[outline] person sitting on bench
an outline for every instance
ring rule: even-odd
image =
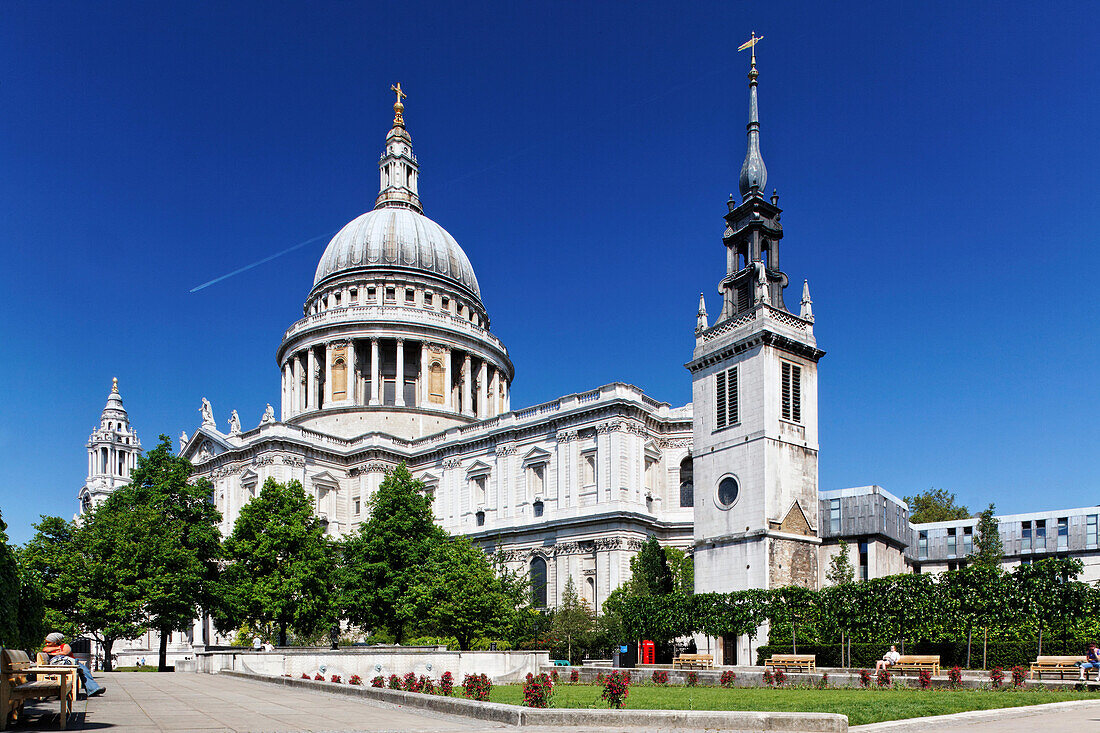
[[[892,645],[884,657],[876,662],[876,673],[885,671],[890,667],[896,664],[900,658],[900,654],[897,652],[896,647]]]
[[[1080,680],[1087,680],[1087,670],[1093,669],[1097,670],[1097,677],[1100,682],[1100,650],[1095,643],[1091,643],[1086,654],[1086,661],[1080,664]]]
[[[76,660],[72,655],[71,647],[64,642],[64,635],[58,632],[54,632],[47,635],[42,651],[48,656],[49,665],[64,665],[77,667],[77,674],[83,684],[88,698],[103,694],[106,688],[98,683],[93,677],[90,669],[83,663]]]

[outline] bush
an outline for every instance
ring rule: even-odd
[[[528,672],[523,688],[524,698],[523,706],[537,708],[546,708],[550,706],[554,682],[544,673],[536,676]]]
[[[401,679],[395,674],[391,674],[388,679],[388,685],[390,689],[398,690],[402,690],[402,686]]]
[[[776,669],[774,673],[775,683],[778,686],[782,686],[786,682],[787,676],[785,672],[781,669]]]
[[[1022,686],[1027,677],[1028,669],[1020,665],[1016,665],[1011,668],[1013,685],[1016,687]]]
[[[1037,640],[1012,641],[992,641],[988,642],[986,663],[989,667],[1000,666],[1006,670],[1018,664],[1027,666],[1034,660],[1038,652]],[[955,642],[921,642],[905,644],[905,654],[938,654],[941,658],[941,667],[945,669],[955,666],[966,669],[967,655],[967,642],[963,639]],[[851,668],[872,667],[889,647],[890,642],[874,643],[853,643],[851,645]],[[809,644],[799,641],[798,653],[816,654],[817,667],[841,667],[841,647],[839,643],[829,644]],[[1067,639],[1050,639],[1043,637],[1043,655],[1080,655],[1088,640]],[[757,648],[757,665],[763,665],[765,660],[773,654],[791,653],[790,643],[763,645]],[[980,639],[971,646],[971,668],[978,669],[982,664],[982,645]]]
[[[928,670],[920,670],[918,677],[919,685],[922,689],[929,689],[931,682],[931,672]]]
[[[560,680],[560,676],[556,668],[551,673],[550,678],[553,684],[558,684]]]
[[[871,682],[871,675],[869,671],[863,668],[860,672],[860,685],[865,688],[870,686]]]
[[[578,670],[574,669],[570,671],[570,683],[577,683],[579,680],[579,674]]]
[[[601,671],[597,673],[596,682],[602,686],[605,682],[605,674]]]
[[[414,672],[408,672],[403,679],[403,689],[408,692],[420,692],[420,684],[418,679]]]
[[[439,687],[440,693],[444,696],[451,696],[453,691],[453,676],[451,672],[445,671],[441,677]]]
[[[690,687],[694,687],[698,685],[698,673],[693,671],[689,671],[687,675],[686,680],[686,686]]]
[[[825,689],[829,687],[828,677],[828,673],[823,673],[821,678],[816,685],[817,689]]]
[[[427,676],[422,676],[419,683],[420,687],[419,691],[430,696],[435,694],[435,686],[433,680]]]
[[[352,675],[349,679],[348,683],[351,685],[362,686],[362,678],[358,675]]]
[[[774,686],[775,682],[775,675],[773,671],[770,667],[765,667],[763,675],[764,682],[769,686]]]
[[[659,670],[654,670],[651,676],[652,682],[657,685],[667,685],[669,681],[669,676],[667,671]]]
[[[619,673],[613,672],[607,676],[604,682],[601,698],[607,701],[609,708],[620,709],[625,705],[626,699],[629,693],[629,673]]]
[[[877,675],[877,683],[879,687],[886,687],[890,686],[892,679],[891,673],[886,669],[881,669]]]
[[[371,679],[371,686],[375,688],[383,688],[385,685],[385,679],[382,675],[378,675]]]
[[[948,672],[949,681],[952,686],[957,687],[961,685],[961,669],[957,666],[953,666]]]
[[[467,699],[471,699],[481,701],[488,701],[492,687],[491,681],[486,674],[475,675],[469,674],[465,676],[463,683],[464,695]]]
[[[720,685],[726,688],[730,688],[734,687],[734,682],[736,678],[736,674],[732,670],[727,670],[722,672],[720,679]]]
[[[330,681],[334,683],[341,683],[342,681],[341,676],[336,674],[332,674],[334,675],[331,675]]]
[[[989,674],[989,678],[994,688],[999,688],[1003,682],[1005,674],[1002,668],[998,666],[991,669]]]
[[[319,672],[314,675],[313,679],[316,681],[324,681],[324,675]]]
[[[303,672],[301,675],[301,679],[308,680],[312,679],[309,674]]]

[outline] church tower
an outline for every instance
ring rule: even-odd
[[[86,514],[95,506],[103,502],[113,490],[128,483],[142,449],[135,430],[130,424],[118,388],[118,381],[115,377],[106,405],[101,413],[100,424],[92,433],[87,444],[88,458],[88,476],[78,495],[80,506],[80,514]]]
[[[789,312],[783,298],[788,279],[780,267],[779,249],[783,233],[777,194],[765,199],[767,172],[760,151],[756,60],[753,52],[749,81],[750,105],[748,148],[739,178],[740,205],[730,198],[723,241],[726,248],[726,274],[719,284],[722,306],[714,325],[708,325],[704,301],[699,304],[693,360],[686,365],[693,377],[693,430],[695,589],[697,593],[799,585],[816,588],[818,573],[818,487],[817,362],[824,353],[816,347],[808,285],[804,285],[800,315]],[[727,664],[732,655],[724,649]]]

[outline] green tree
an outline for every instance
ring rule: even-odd
[[[908,496],[904,498],[910,509],[910,522],[915,523],[922,523],[963,519],[967,518],[971,515],[965,506],[957,505],[955,494],[942,489],[931,489],[912,497]]]
[[[673,578],[673,591],[692,596],[694,592],[694,560],[683,549],[667,546],[664,550],[669,568]]]
[[[845,540],[841,539],[838,545],[838,553],[832,557],[828,571],[826,573],[826,580],[832,585],[839,586],[854,582],[855,573],[854,568],[850,560],[848,548],[848,544]]]
[[[72,571],[73,563],[79,559],[75,541],[76,529],[74,524],[61,518],[43,515],[40,522],[33,526],[37,533],[18,551],[20,567],[35,577],[42,590],[44,607],[44,625],[52,631],[58,631],[70,637],[80,632],[75,614],[80,585],[73,581],[78,577]]]
[[[816,618],[819,600],[816,592],[800,586],[788,586],[772,590],[768,610],[768,617],[774,625],[790,623],[792,632],[792,647],[793,653],[797,654],[797,632],[799,625],[810,623]]]
[[[974,563],[990,568],[999,567],[1004,555],[1003,546],[999,531],[999,525],[994,516],[995,505],[991,502],[985,511],[980,512],[975,541],[976,551],[974,555]]]
[[[941,579],[945,599],[950,603],[949,611],[966,630],[967,646],[967,666],[971,667],[971,650],[972,632],[975,627],[987,630],[1001,615],[1007,591],[1004,574],[998,565],[975,564],[946,573]],[[986,660],[984,644],[982,669]]]
[[[152,512],[152,523],[147,526],[146,564],[143,568],[141,592],[150,627],[159,631],[160,641],[158,669],[165,671],[168,638],[172,632],[189,628],[202,609],[209,608],[213,603],[218,561],[221,555],[221,537],[217,526],[222,518],[212,502],[212,484],[206,479],[191,483],[193,467],[185,457],[174,455],[171,440],[162,434],[156,447],[139,457],[128,485],[113,492],[107,502],[136,511],[140,506]]]
[[[1082,619],[1087,612],[1090,596],[1090,586],[1076,580],[1083,568],[1081,561],[1073,558],[1048,558],[1019,566],[1013,572],[1011,577],[1014,582],[1012,606],[1016,609],[1022,621],[1035,624],[1038,634],[1038,655],[1042,655],[1042,640],[1044,631],[1059,623],[1066,626]]]
[[[0,515],[0,645],[19,648],[21,640],[18,622],[19,604],[21,585],[19,569],[13,548],[9,546],[6,532],[7,526]]]
[[[435,544],[426,562],[413,572],[404,596],[399,601],[398,612],[403,622],[402,629],[425,628],[441,635],[454,637],[462,650],[468,650],[475,639],[500,630],[500,621],[506,618],[511,599],[505,586],[495,573],[488,556],[465,537],[451,537]]]
[[[399,643],[405,639],[410,618],[398,611],[417,574],[446,535],[434,522],[431,509],[432,500],[421,481],[413,479],[403,462],[385,477],[378,490],[370,499],[370,518],[345,540],[341,548],[343,559],[339,582],[340,590],[340,605],[348,619],[365,629],[386,628]]]
[[[593,611],[588,604],[579,597],[571,574],[563,591],[562,600],[555,610],[551,628],[551,634],[566,641],[568,659],[573,663],[573,643],[577,642],[586,646],[592,634],[595,620]]]
[[[631,559],[630,564],[632,572],[631,591],[637,595],[663,595],[673,592],[675,584],[666,553],[655,537],[651,535],[643,546],[639,553]]]
[[[246,622],[254,627],[271,623],[278,631],[279,646],[286,646],[288,629],[304,637],[326,629],[334,620],[334,580],[335,550],[325,537],[323,523],[314,515],[312,499],[306,495],[299,482],[280,483],[269,477],[258,495],[244,506],[224,547],[229,563],[221,576],[222,602],[218,609],[218,627],[226,632]]]
[[[150,506],[132,506],[126,502],[113,500],[113,494],[76,527],[69,545],[70,553],[60,569],[56,584],[63,595],[70,588],[75,596],[71,609],[66,609],[81,633],[93,636],[104,650],[104,668],[110,672],[113,666],[112,653],[113,644],[117,639],[136,638],[149,629],[148,616],[145,611],[143,584],[154,550],[148,539],[150,529],[160,518]]]

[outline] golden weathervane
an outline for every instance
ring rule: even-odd
[[[737,50],[742,51],[746,49],[752,49],[751,64],[754,68],[756,63],[755,54],[755,46],[759,41],[763,40],[763,36],[759,37],[755,36],[755,31],[752,31],[750,40],[742,44]]]

